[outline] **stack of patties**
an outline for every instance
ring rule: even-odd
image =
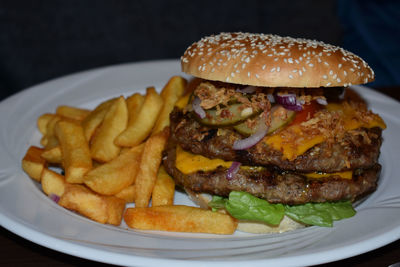
[[[333,221],[350,217],[355,214],[352,203],[375,190],[381,167],[378,162],[382,139],[381,132],[386,126],[381,118],[367,109],[366,104],[349,89],[351,85],[368,83],[374,80],[374,72],[361,58],[341,48],[316,41],[271,35],[242,33],[223,33],[203,38],[190,46],[181,58],[182,71],[199,78],[195,90],[179,101],[170,118],[171,137],[165,152],[164,164],[179,186],[183,188],[199,203],[217,210],[223,210],[240,220],[239,229],[252,232],[281,232],[308,225],[331,226]]]

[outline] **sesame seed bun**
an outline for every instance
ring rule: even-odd
[[[374,72],[363,59],[339,47],[312,40],[261,34],[241,33],[222,33],[203,38],[189,47],[181,58],[182,70],[186,73],[203,79],[227,82],[231,83],[249,85],[269,87],[334,87],[368,83],[374,80]]]

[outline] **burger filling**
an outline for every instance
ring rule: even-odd
[[[381,140],[381,132],[386,126],[381,118],[367,109],[365,103],[359,101],[350,94],[343,95],[344,88],[314,89],[272,88],[247,87],[217,82],[204,81],[195,88],[192,94],[180,100],[171,116],[171,135],[164,163],[169,173],[175,177],[178,185],[196,192],[210,193],[220,197],[210,203],[216,208],[220,202],[235,217],[242,219],[258,219],[240,217],[241,209],[232,208],[239,195],[248,204],[243,204],[243,209],[251,210],[249,203],[259,203],[248,198],[256,197],[269,205],[285,205],[280,208],[275,207],[272,212],[285,214],[296,220],[309,224],[329,226],[334,218],[330,218],[330,223],[311,222],[300,215],[306,210],[311,212],[309,216],[321,219],[317,205],[326,205],[333,209],[337,205],[343,208],[343,213],[337,219],[350,215],[351,202],[374,190],[381,166],[377,162]],[[274,224],[274,220],[267,219],[263,222]]]

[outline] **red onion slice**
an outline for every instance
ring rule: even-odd
[[[52,193],[49,195],[49,197],[50,199],[57,203],[59,202],[60,198],[61,197],[56,194]]]
[[[301,111],[302,109],[302,101],[298,101],[295,94],[286,94],[282,95],[276,94],[275,96],[277,103],[281,104],[283,107],[289,110],[296,111]]]
[[[203,108],[202,108],[200,104],[201,102],[200,98],[199,97],[195,97],[192,103],[192,105],[193,109],[198,116],[202,119],[204,119],[206,117],[206,113]]]
[[[235,150],[242,150],[247,149],[255,145],[256,144],[267,134],[268,130],[269,126],[268,128],[265,124],[262,124],[262,125],[255,133],[244,139],[234,141],[233,148]]]
[[[241,163],[239,162],[233,162],[229,169],[228,170],[226,177],[229,180],[233,179],[236,174],[238,171],[241,165]]]

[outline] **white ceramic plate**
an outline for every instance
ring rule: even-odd
[[[141,266],[165,266],[170,264],[176,266],[217,266],[231,266],[251,263],[252,266],[278,266],[311,265],[333,261],[364,253],[399,239],[400,235],[400,181],[396,168],[400,162],[400,143],[397,136],[400,131],[400,105],[395,100],[364,87],[354,87],[367,101],[372,109],[383,117],[388,126],[383,135],[384,139],[380,161],[383,166],[383,170],[377,191],[359,206],[355,217],[335,223],[333,228],[311,227],[283,234],[257,235],[238,233],[232,236],[134,231],[123,225],[119,227],[99,224],[62,208],[53,202],[42,193],[39,185],[26,176],[21,168],[20,163],[29,145],[39,145],[40,135],[36,127],[36,120],[39,115],[48,112],[54,112],[58,105],[69,105],[91,108],[104,99],[120,95],[127,95],[137,91],[143,92],[146,87],[153,86],[160,89],[172,75],[181,75],[178,60],[165,60],[130,64],[103,68],[76,74],[44,83],[21,92],[0,103],[0,222],[3,227],[27,239],[52,249],[80,257],[113,264]],[[175,200],[179,203],[190,203],[184,195],[178,194]]]

